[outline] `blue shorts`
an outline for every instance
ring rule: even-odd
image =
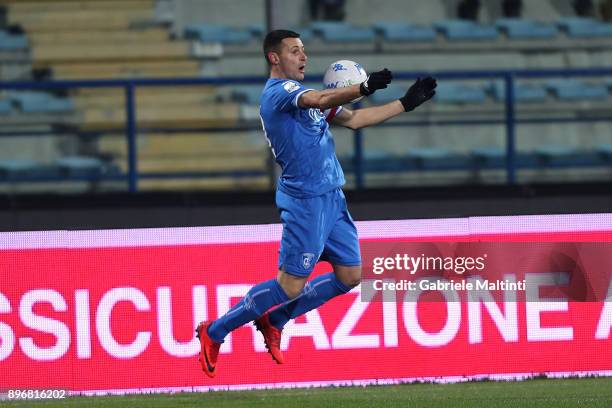
[[[344,193],[338,188],[323,195],[310,198],[297,198],[277,190],[276,195],[276,203],[279,210],[283,229],[281,244],[279,252],[279,269],[284,268],[285,272],[298,277],[307,277],[312,271],[316,263],[320,261],[327,261],[335,265],[356,266],[361,265],[361,259],[359,243],[356,228],[347,208]]]

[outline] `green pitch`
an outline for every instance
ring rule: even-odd
[[[13,402],[4,404],[7,408],[28,406],[37,407],[86,407],[117,408],[144,407],[148,408],[163,407],[201,407],[318,407],[349,408],[366,407],[409,407],[428,408],[501,407],[505,408],[546,407],[554,408],[573,407],[612,407],[612,378],[594,378],[592,379],[570,379],[564,380],[542,379],[519,382],[474,382],[454,384],[413,384],[393,386],[299,389],[287,390],[249,391],[197,393],[185,393],[170,395],[137,395],[125,397],[73,397],[60,401]]]

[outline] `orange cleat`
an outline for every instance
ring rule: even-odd
[[[270,323],[268,313],[266,313],[254,321],[256,327],[263,335],[266,347],[274,360],[279,364],[283,364],[284,358],[280,347],[281,335],[282,331],[275,327]]]
[[[201,349],[198,359],[201,365],[202,369],[208,377],[213,378],[216,374],[215,370],[220,346],[221,344],[214,341],[208,336],[207,329],[213,321],[201,321],[196,329],[196,337],[200,340]]]

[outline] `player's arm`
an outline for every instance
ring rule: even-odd
[[[354,110],[350,110],[345,107],[332,119],[332,123],[338,125],[353,129],[357,129],[381,123],[405,111],[398,99],[394,101],[383,105]]]
[[[383,105],[354,110],[352,111],[344,107],[333,119],[332,123],[344,126],[353,129],[357,129],[377,124],[405,112],[411,111],[434,96],[437,83],[433,77],[428,77],[423,79],[419,79],[410,87],[402,98]]]
[[[375,92],[376,90],[386,88],[392,79],[392,73],[386,68],[380,71],[372,73],[363,83],[345,87],[328,89],[320,91],[316,90],[312,90],[305,92],[299,97],[298,104],[300,108],[317,108],[322,111],[327,109],[347,104],[361,96],[368,96]]]

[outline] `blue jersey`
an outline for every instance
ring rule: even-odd
[[[318,196],[342,186],[346,181],[335,152],[335,144],[327,120],[327,114],[316,108],[299,108],[298,103],[299,96],[309,90],[296,81],[286,79],[270,78],[267,82],[260,100],[260,114],[264,131],[276,160],[283,170],[278,183],[278,189],[294,197],[302,198]],[[335,115],[341,108],[331,110],[330,115]]]

